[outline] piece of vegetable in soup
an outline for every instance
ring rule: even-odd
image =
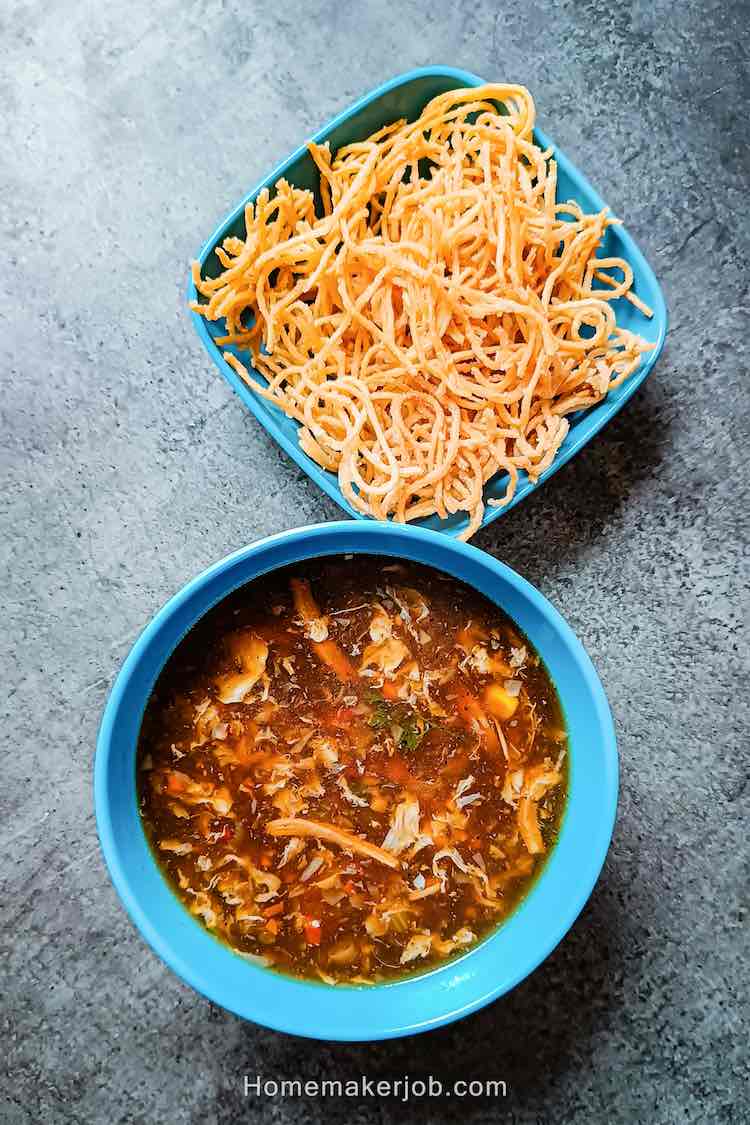
[[[169,882],[192,915],[235,950],[278,970],[328,982],[373,983],[429,967],[476,944],[506,917],[530,887],[556,838],[567,786],[566,734],[554,686],[530,644],[496,606],[468,587],[424,566],[351,555],[305,563],[252,582],[216,607],[188,634],[165,667],[146,710],[137,751],[139,792],[144,828]]]

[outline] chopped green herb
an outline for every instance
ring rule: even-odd
[[[413,711],[410,716],[402,718],[401,723],[403,730],[399,742],[401,749],[413,750],[417,748],[432,726],[432,722],[428,719]]]
[[[390,726],[395,720],[391,709],[388,704],[383,698],[373,703],[373,713],[368,720],[369,725],[374,729],[378,730]]]
[[[368,700],[374,708],[368,720],[369,726],[375,730],[380,730],[395,727],[399,730],[398,745],[403,750],[415,750],[433,725],[431,719],[424,717],[404,703],[392,703],[372,692]]]

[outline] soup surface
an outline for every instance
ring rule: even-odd
[[[555,689],[533,648],[499,609],[472,589],[427,567],[359,555],[312,561],[252,582],[218,605],[184,639],[162,673],[145,713],[138,750],[138,779],[143,825],[168,879],[190,912],[238,951],[283,971],[333,982],[374,982],[428,967],[471,946],[505,917],[526,891],[555,839],[566,791],[566,736]]]

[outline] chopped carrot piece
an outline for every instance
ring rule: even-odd
[[[305,622],[321,617],[320,610],[314,598],[308,580],[293,578],[290,583],[295,609]]]
[[[279,902],[265,909],[263,912],[264,917],[271,918],[283,912],[284,910],[284,902]]]
[[[279,925],[278,921],[274,918],[268,920],[264,928],[268,932],[274,935],[278,933],[279,929]]]
[[[330,667],[341,681],[350,681],[356,679],[356,672],[347,655],[335,641],[329,639],[322,642],[312,642],[312,646],[319,659]]]
[[[519,702],[518,697],[512,695],[501,685],[493,682],[486,687],[482,697],[487,710],[494,716],[502,721],[506,721],[512,717],[516,710]]]
[[[310,642],[316,655],[321,662],[327,664],[342,681],[350,681],[356,678],[356,672],[347,655],[337,643],[330,639],[318,642]],[[308,622],[320,618],[320,611],[314,599],[308,582],[303,579],[291,579],[290,584],[295,608],[304,622]]]
[[[389,700],[394,701],[399,699],[399,686],[396,681],[386,680],[381,689],[382,695]]]
[[[185,791],[191,779],[179,771],[172,771],[167,775],[166,784],[166,788],[169,793],[173,795],[180,794]]]
[[[314,918],[309,918],[305,920],[304,931],[305,939],[308,945],[320,945],[321,941],[321,920]]]

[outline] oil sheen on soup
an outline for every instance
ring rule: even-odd
[[[507,916],[531,884],[556,838],[567,786],[566,734],[556,693],[543,665],[527,640],[497,608],[471,588],[426,567],[357,555],[302,564],[248,584],[214,609],[183,640],[161,675],[144,716],[138,750],[139,799],[145,831],[169,882],[192,915],[238,952],[284,972],[331,982],[373,983],[425,968],[470,948]]]

